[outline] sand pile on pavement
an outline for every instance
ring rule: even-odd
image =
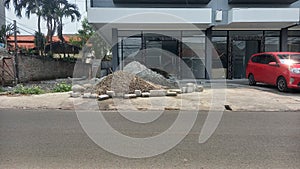
[[[139,77],[145,80],[153,83],[156,84],[168,87],[169,88],[175,88],[177,87],[176,83],[172,82],[168,79],[167,79],[162,75],[155,72],[148,68],[144,65],[139,62],[135,61],[133,61],[126,65],[123,69],[124,71],[129,73],[134,74]]]
[[[134,93],[135,90],[140,90],[143,92],[147,92],[151,90],[160,89],[164,88],[163,87],[144,80],[140,78],[133,74],[126,72],[122,71],[118,71],[105,77],[100,83],[96,85],[96,90],[98,94],[106,94],[106,91],[110,91],[111,90],[116,92],[114,93],[123,93],[125,94]]]

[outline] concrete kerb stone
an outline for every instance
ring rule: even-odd
[[[112,98],[116,96],[116,95],[115,91],[106,91],[106,94],[109,95],[110,98]]]
[[[92,93],[84,93],[83,96],[83,98],[90,98],[91,94]]]
[[[102,95],[100,95],[98,96],[98,100],[102,101],[100,100],[105,100],[110,98],[110,96],[106,94]]]
[[[142,91],[140,90],[135,90],[134,94],[138,97],[142,96]]]
[[[83,93],[85,90],[86,89],[82,86],[77,84],[72,86],[72,91],[75,93]]]
[[[177,92],[173,92],[167,91],[166,96],[177,96]]]
[[[136,98],[138,96],[135,94],[124,94],[124,99],[129,99]]]
[[[70,92],[70,97],[76,98],[81,97],[82,94],[79,92],[72,92],[71,94]]]
[[[203,92],[204,91],[204,87],[200,85],[199,85],[197,86],[196,87],[195,92]]]
[[[181,94],[182,92],[182,90],[180,89],[169,89],[168,92],[176,92],[177,94]]]
[[[157,97],[166,96],[167,92],[167,90],[162,90],[164,89],[160,90],[150,90],[150,97]]]
[[[150,97],[150,93],[148,92],[143,92],[141,96],[144,97]]]
[[[195,84],[193,83],[187,83],[186,86],[186,91],[187,93],[191,93],[195,92]]]

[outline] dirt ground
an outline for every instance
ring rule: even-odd
[[[231,84],[224,88],[224,87],[213,89],[209,87],[205,87],[204,92],[198,93],[181,94],[176,97],[163,97],[141,98],[132,99],[128,100],[124,99],[112,99],[101,101],[97,101],[94,99],[72,98],[70,97],[70,93],[52,93],[39,95],[23,96],[0,96],[0,108],[36,109],[76,109],[87,110],[91,109],[110,110],[184,110],[207,110],[224,108],[224,105],[228,105],[234,111],[300,111],[300,91],[294,91],[286,93],[279,93],[274,87],[263,85],[252,87],[247,85]]]

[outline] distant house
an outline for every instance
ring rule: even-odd
[[[34,36],[32,35],[18,35],[17,38],[17,44],[18,48],[25,49],[31,49],[35,48],[34,40]],[[13,49],[15,48],[15,41],[14,36],[10,36],[8,39],[8,46]],[[65,38],[66,43],[69,43],[71,38],[75,39],[77,39],[79,38],[75,35],[64,35],[64,40]],[[53,42],[60,42],[60,38],[59,40],[58,36],[53,36]]]

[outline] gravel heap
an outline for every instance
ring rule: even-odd
[[[148,92],[151,90],[160,89],[163,87],[144,80],[140,78],[133,74],[122,71],[118,71],[105,77],[101,82],[96,85],[96,90],[98,94],[106,94],[106,91],[110,91],[111,90],[116,92],[117,93],[122,93],[127,94],[134,93],[135,90],[140,90],[143,92]]]
[[[148,68],[144,65],[139,62],[135,61],[133,61],[126,65],[123,69],[126,72],[134,74],[139,77],[145,80],[159,85],[168,87],[169,88],[175,88],[178,86],[173,82],[172,82],[168,79],[167,79],[163,76]]]

